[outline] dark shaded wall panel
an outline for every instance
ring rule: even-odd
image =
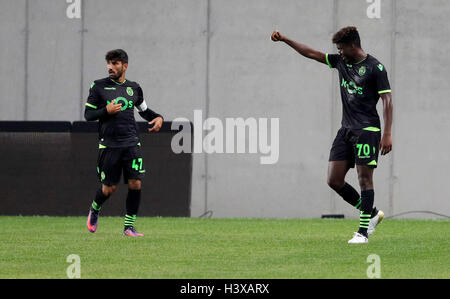
[[[30,127],[31,123],[0,123],[0,152],[1,162],[0,215],[36,215],[69,216],[87,215],[88,209],[100,184],[97,179],[96,170],[98,143],[95,123],[76,122],[73,126],[61,126],[61,123],[48,123],[47,129],[45,123],[34,124]],[[160,133],[145,134],[145,124],[141,123],[142,131],[140,137],[146,175],[143,181],[142,197],[139,216],[148,216],[190,217],[192,154],[174,154],[170,147],[172,136],[178,132],[170,130],[170,123],[166,123]],[[102,215],[111,216],[122,216],[125,212],[125,201],[128,189],[122,180],[117,191],[105,204],[102,210]],[[29,132],[33,127],[40,128],[40,132]]]

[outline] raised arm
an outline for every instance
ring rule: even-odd
[[[276,42],[281,41],[286,43],[300,54],[305,57],[315,60],[322,63],[327,64],[326,58],[326,54],[316,50],[304,44],[295,41],[281,34],[277,31],[274,31],[271,37],[272,41]]]

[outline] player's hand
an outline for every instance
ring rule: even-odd
[[[392,149],[392,139],[390,134],[383,134],[380,144],[380,147],[379,145],[381,155],[385,155],[389,153]]]
[[[161,117],[156,117],[156,118],[149,122],[148,124],[151,125],[153,124],[153,127],[148,129],[149,132],[155,131],[153,132],[158,132],[162,126],[163,122],[163,118]]]
[[[282,41],[284,40],[284,36],[281,35],[278,31],[274,31],[271,36],[271,40],[275,42]]]
[[[108,114],[112,115],[115,114],[116,114],[121,111],[122,107],[122,105],[120,104],[115,104],[115,100],[114,100],[110,102],[106,107]]]

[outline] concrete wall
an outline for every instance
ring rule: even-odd
[[[280,118],[280,153],[278,164],[260,165],[259,154],[194,154],[191,215],[198,216],[211,209],[214,217],[318,217],[327,213],[342,213],[349,217],[357,217],[355,212],[326,186],[328,153],[341,119],[341,106],[336,72],[323,65],[304,59],[284,44],[272,43],[269,38],[274,29],[325,52],[336,51],[330,41],[333,33],[343,26],[352,24],[358,27],[362,36],[363,48],[384,63],[388,71],[394,98],[394,151],[381,159],[375,176],[376,204],[390,215],[413,210],[429,210],[450,215],[450,206],[445,189],[450,163],[448,156],[450,122],[449,85],[446,81],[449,23],[450,1],[381,0],[381,19],[369,19],[365,13],[370,3],[363,0],[141,0],[126,1],[112,0],[82,0],[82,18],[69,19],[65,11],[70,4],[63,0],[1,0],[0,21],[2,25],[0,31],[2,70],[0,84],[2,90],[0,120],[81,120],[90,82],[106,75],[104,53],[113,48],[125,48],[131,57],[127,77],[140,83],[150,106],[170,119],[185,117],[193,121],[194,109],[202,110],[203,118]],[[356,174],[352,170],[347,181],[357,186]],[[428,214],[409,214],[409,217],[432,217]]]

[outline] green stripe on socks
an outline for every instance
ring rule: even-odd
[[[359,209],[361,205],[361,201],[362,202],[361,198],[359,198],[358,202],[355,206],[356,209]]]
[[[125,215],[125,219],[124,224],[125,227],[133,227],[134,225],[135,220],[136,222],[136,215],[127,215],[129,214]]]
[[[99,212],[101,208],[104,203],[110,196],[111,195],[104,195],[102,189],[102,187],[100,187],[97,191],[95,197],[95,198],[91,206],[94,211]]]
[[[367,237],[367,230],[368,230],[371,217],[371,214],[373,210],[374,198],[374,190],[372,189],[370,190],[362,190],[361,193],[360,220],[360,224],[358,232],[359,233]]]
[[[371,214],[363,214],[363,212],[361,212],[360,217],[360,228],[367,229],[369,227],[369,223],[371,218]]]
[[[97,212],[99,212],[101,210],[101,206],[100,206],[94,201],[93,200],[91,207],[92,205],[93,210]]]

